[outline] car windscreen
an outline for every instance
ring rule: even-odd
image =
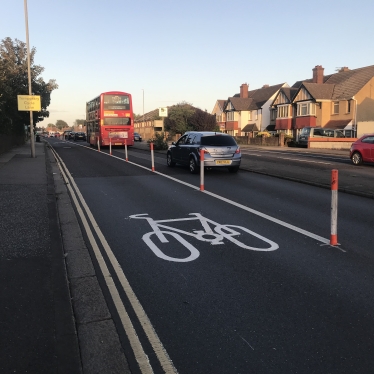
[[[235,141],[231,136],[214,135],[212,136],[203,136],[201,139],[201,145],[212,146],[235,146],[237,145]]]

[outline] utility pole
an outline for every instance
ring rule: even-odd
[[[27,52],[28,74],[28,82],[29,94],[31,97],[32,93],[31,80],[30,59],[29,35],[28,26],[28,17],[27,4],[27,0],[24,0],[25,23],[26,25],[26,36]],[[33,113],[34,112],[30,111],[30,135],[31,153],[31,157],[35,159],[35,142],[34,138],[33,121]]]
[[[143,93],[143,127],[145,127],[145,122],[144,107],[144,89],[142,89]]]

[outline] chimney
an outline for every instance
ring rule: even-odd
[[[316,65],[314,69],[312,69],[313,71],[313,83],[317,83],[322,84],[323,82],[324,74],[323,76],[324,70],[324,68],[320,65]]]
[[[262,88],[268,88],[269,86],[269,84],[264,84]]]
[[[347,67],[341,67],[339,71],[339,72],[343,72],[351,70]]]
[[[248,87],[249,87],[247,83],[245,83],[240,86],[240,98],[248,98]]]

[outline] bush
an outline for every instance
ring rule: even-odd
[[[271,135],[269,132],[265,131],[260,131],[262,132],[258,132],[256,136],[256,137],[260,137],[264,136],[266,137],[270,137]]]
[[[164,138],[164,134],[163,132],[161,133],[155,133],[155,136],[147,141],[148,144],[153,143],[154,145],[154,149],[157,150],[164,150],[168,149],[168,144],[165,140]]]

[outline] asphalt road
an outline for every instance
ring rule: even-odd
[[[132,372],[147,372],[147,365],[140,364],[143,356],[123,321],[123,310],[118,312],[118,300],[114,298],[108,278],[113,279],[121,302],[128,314],[153,372],[206,373],[371,373],[374,362],[372,311],[374,306],[372,231],[374,219],[374,200],[347,194],[339,194],[338,247],[329,247],[331,192],[327,189],[243,171],[233,175],[224,170],[212,171],[206,174],[206,192],[199,191],[199,177],[188,173],[184,167],[166,168],[164,154],[155,154],[156,173],[151,171],[149,154],[137,149],[130,150],[128,163],[123,160],[124,152],[115,150],[112,157],[77,144],[52,140],[51,144],[63,162],[80,202],[78,209],[85,210],[81,223],[94,259],[96,242],[100,252],[94,266],[101,268],[101,261],[107,263],[110,275],[99,278],[116,325]],[[266,162],[281,173],[281,161],[273,162],[271,155]],[[328,174],[328,167],[318,165],[316,175]]]

